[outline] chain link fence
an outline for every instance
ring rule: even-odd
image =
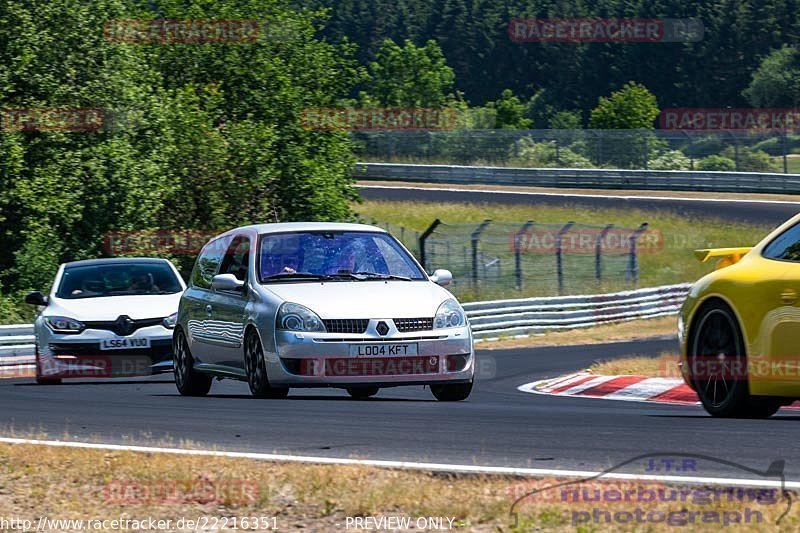
[[[736,131],[702,132],[656,130],[454,130],[450,131],[410,131],[352,132],[356,157],[365,162],[512,166],[536,168],[587,168],[764,172],[800,173],[800,134],[775,131]]]
[[[450,289],[458,296],[470,300],[502,298],[524,295],[554,295],[577,294],[636,287],[639,277],[639,256],[663,245],[662,235],[649,230],[646,222],[637,228],[622,228],[611,225],[590,225],[571,222],[557,224],[529,221],[516,223],[484,221],[480,223],[448,224],[436,219],[423,233],[387,223],[376,224],[392,233],[415,255],[429,273],[441,268],[453,271],[454,282]]]

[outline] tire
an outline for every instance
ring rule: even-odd
[[[436,385],[431,385],[431,391],[433,395],[438,401],[447,402],[463,401],[469,397],[473,387],[473,381],[467,383]]]
[[[173,335],[173,370],[176,386],[181,395],[186,396],[198,397],[207,395],[211,388],[212,382],[212,377],[195,371],[193,367],[194,363],[184,332],[180,329],[176,329]]]
[[[244,346],[244,358],[248,384],[252,395],[257,398],[268,399],[279,399],[288,397],[289,388],[277,387],[272,387],[269,382],[264,358],[263,349],[260,339],[257,333],[251,329],[246,334]]]
[[[347,391],[350,396],[355,399],[366,399],[375,396],[380,391],[379,387],[352,387],[347,389]]]
[[[53,378],[45,377],[41,375],[38,346],[38,343],[35,347],[36,371],[36,381],[37,385],[60,385],[63,381],[59,378]]]
[[[693,324],[688,357],[690,378],[704,408],[711,416],[721,418],[768,418],[777,412],[780,407],[780,401],[767,398],[752,397],[749,392],[749,381],[747,373],[747,357],[741,329],[733,312],[728,305],[720,301],[713,301],[703,306]]]

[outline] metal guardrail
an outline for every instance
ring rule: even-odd
[[[607,323],[672,315],[678,312],[692,284],[674,285],[626,291],[608,294],[549,297],[491,301],[467,303],[463,305],[476,338],[537,332],[547,330],[589,327]],[[0,356],[31,356],[34,351],[33,325],[22,325],[0,326]]]
[[[545,330],[583,328],[609,323],[677,314],[687,295],[691,284],[674,285],[627,291],[609,294],[555,297],[535,298],[468,303],[463,306],[469,318],[475,338],[495,337],[503,335],[516,335],[541,332]]]
[[[657,190],[679,190],[724,192],[800,194],[800,174],[728,172],[586,169],[489,167],[376,163],[357,163],[354,174],[355,178],[361,180],[464,184],[527,186],[562,188],[622,189]]]
[[[33,328],[33,324],[22,324],[20,325],[12,325],[0,326],[0,358],[4,357],[33,356],[35,350]]]

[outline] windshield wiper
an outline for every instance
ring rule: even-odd
[[[352,276],[358,276],[362,279],[371,279],[390,280],[411,281],[411,278],[408,277],[390,274],[384,274],[369,272],[355,272]]]
[[[289,281],[294,280],[327,280],[334,279],[330,276],[326,275],[297,272],[286,272],[272,275],[262,278],[261,282],[270,281],[280,281],[285,280]]]

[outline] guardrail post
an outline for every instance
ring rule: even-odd
[[[516,282],[518,290],[522,291],[522,280],[521,255],[522,251],[521,246],[521,240],[525,233],[534,225],[534,221],[527,221],[514,236],[515,269]]]
[[[436,229],[442,223],[440,219],[437,218],[423,233],[419,238],[420,262],[425,270],[427,271],[426,256],[426,241],[428,238]]]
[[[472,266],[472,277],[473,285],[477,288],[478,276],[478,245],[481,234],[492,221],[487,219],[478,226],[471,236]]]
[[[603,244],[608,233],[614,226],[613,224],[609,224],[597,235],[595,246],[595,273],[597,281],[602,281],[602,262]]]
[[[571,221],[566,224],[559,232],[556,237],[556,265],[559,294],[563,294],[564,287],[563,272],[563,259],[562,238],[576,223]]]
[[[634,285],[638,283],[639,274],[638,257],[637,244],[638,238],[649,228],[649,223],[645,222],[633,233],[630,239],[630,247],[628,268],[626,274],[626,281],[633,281]]]

